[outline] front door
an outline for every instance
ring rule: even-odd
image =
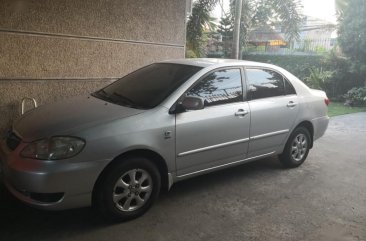
[[[204,109],[184,112],[176,115],[176,152],[177,156],[176,160],[178,176],[183,176],[202,171],[221,165],[246,158],[249,140],[250,116],[248,103],[243,101],[242,72],[240,68],[230,68],[217,70],[210,73],[200,80],[185,94],[188,96],[196,96],[204,99],[205,106]]]

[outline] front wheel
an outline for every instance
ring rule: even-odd
[[[95,201],[98,208],[104,216],[113,220],[120,221],[124,221],[136,218],[140,216],[146,212],[157,198],[160,190],[161,182],[160,173],[154,164],[148,159],[140,157],[132,157],[121,160],[113,165],[105,172],[101,182],[97,188]]]
[[[281,162],[285,167],[292,168],[300,166],[305,160],[306,159],[310,149],[311,140],[309,131],[304,127],[300,126],[295,129],[290,136],[286,144],[285,148],[283,152],[280,156],[280,160]]]

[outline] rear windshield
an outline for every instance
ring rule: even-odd
[[[157,63],[142,68],[116,81],[110,85],[92,94],[94,96],[109,102],[133,108],[144,109],[149,109],[158,105],[174,91],[197,72],[202,69],[201,67],[186,65],[166,63]]]

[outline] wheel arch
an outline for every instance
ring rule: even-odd
[[[304,127],[309,131],[311,139],[310,148],[310,150],[313,146],[314,132],[314,128],[313,124],[309,121],[306,120],[301,122],[294,128],[294,130],[299,127]]]
[[[95,192],[101,183],[104,176],[108,171],[110,169],[118,162],[121,161],[126,158],[131,157],[144,157],[150,160],[155,164],[159,171],[161,178],[162,190],[168,190],[169,188],[169,183],[168,168],[165,159],[159,154],[151,150],[147,149],[133,149],[135,150],[130,150],[123,153],[115,157],[102,171],[99,175],[94,185],[92,193],[92,203],[96,202],[95,201],[95,196],[96,192]]]

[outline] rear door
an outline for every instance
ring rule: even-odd
[[[238,160],[245,159],[248,148],[250,121],[250,116],[248,103],[244,101],[243,92],[242,77],[243,73],[240,67],[215,70],[197,82],[186,94],[188,96],[196,96],[204,99],[205,105],[204,109],[189,111],[182,113],[176,114],[176,148],[177,158],[176,160],[178,176],[183,176],[202,171]]]
[[[249,146],[248,157],[252,157],[272,153],[282,144],[283,144],[291,129],[298,113],[298,99],[295,90],[288,80],[284,78],[284,76],[275,70],[263,68],[248,68],[246,70],[246,79],[248,91],[248,101],[251,113],[251,119],[250,142]]]

